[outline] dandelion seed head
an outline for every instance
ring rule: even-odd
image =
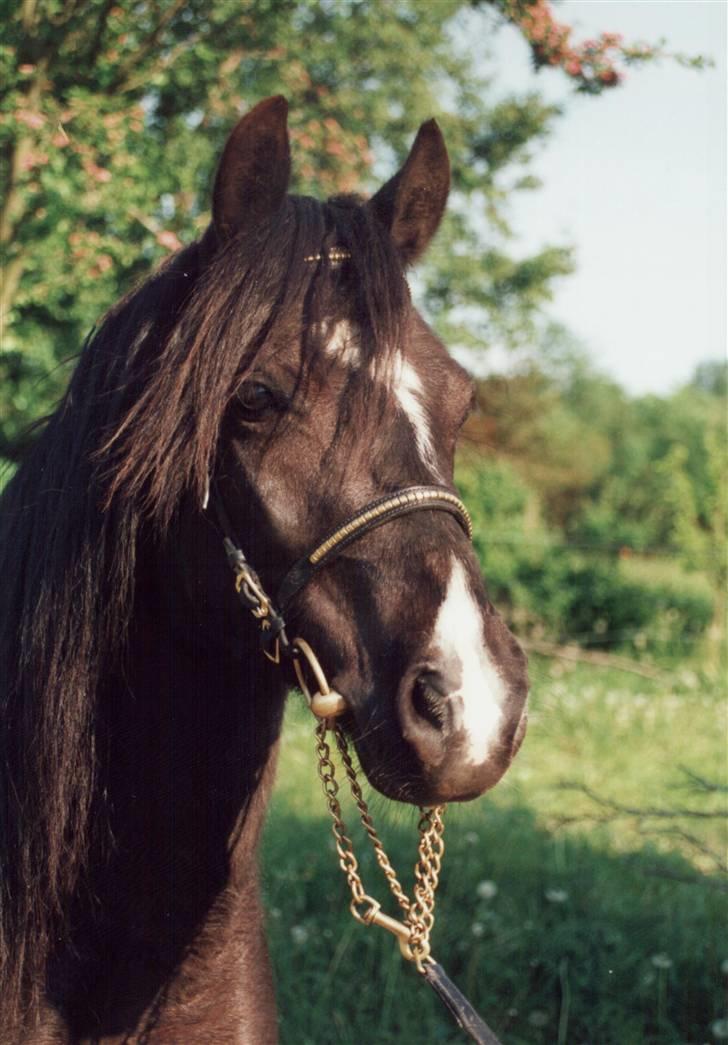
[[[545,897],[550,903],[561,904],[566,903],[569,898],[569,894],[566,890],[559,888],[550,888],[545,891]]]
[[[476,892],[478,897],[485,900],[493,899],[498,894],[498,887],[496,883],[490,880],[481,880],[476,887]]]
[[[301,925],[295,925],[291,927],[291,936],[295,944],[300,946],[306,943],[309,937],[309,933],[305,926]]]
[[[533,1010],[528,1017],[529,1024],[535,1027],[544,1027],[549,1021],[548,1013],[542,1010]]]

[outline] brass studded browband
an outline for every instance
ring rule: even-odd
[[[345,260],[350,260],[352,256],[350,252],[344,248],[337,247],[333,247],[322,253],[318,253],[305,256],[304,261],[308,263],[318,263],[326,258],[333,267],[339,267]]]
[[[468,537],[472,539],[472,523],[466,507],[456,495],[445,489],[435,486],[413,486],[381,498],[368,504],[349,520],[335,528],[317,545],[294,564],[285,577],[278,590],[277,604],[283,611],[294,596],[308,581],[316,571],[331,561],[348,545],[370,531],[394,518],[420,510],[437,510],[449,512],[455,517]]]

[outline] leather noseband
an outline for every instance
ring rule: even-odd
[[[292,600],[319,570],[333,561],[344,548],[379,526],[401,516],[422,510],[436,510],[448,512],[455,517],[468,538],[472,539],[472,523],[466,507],[456,495],[443,487],[419,485],[408,487],[370,502],[347,520],[335,528],[290,567],[279,587],[275,604],[265,593],[258,576],[235,541],[231,524],[216,488],[211,501],[224,537],[224,544],[229,564],[236,574],[236,588],[243,604],[259,619],[264,653],[277,662],[279,651],[288,656],[292,647],[286,636],[284,614]],[[275,645],[276,657],[270,654]]]
[[[371,502],[348,520],[328,533],[324,539],[292,566],[284,578],[278,590],[277,602],[284,610],[293,598],[308,582],[318,570],[336,558],[344,548],[374,529],[395,518],[420,510],[429,509],[447,511],[456,517],[469,539],[472,539],[472,523],[467,509],[457,496],[447,490],[434,486],[413,486]]]

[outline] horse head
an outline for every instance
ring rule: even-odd
[[[240,333],[241,361],[211,470],[214,495],[268,593],[278,592],[293,564],[365,506],[413,487],[437,488],[454,500],[453,469],[456,440],[473,401],[472,382],[412,305],[405,272],[426,251],[444,212],[451,178],[446,147],[435,120],[422,125],[402,169],[371,198],[337,197],[323,203],[288,195],[290,164],[286,101],[274,97],[259,104],[236,124],[224,150],[214,185],[212,222],[201,245],[212,269],[243,259],[248,278],[277,296],[277,307],[257,333],[253,352],[249,333]],[[524,653],[488,600],[474,551],[456,515],[435,507],[400,515],[352,540],[285,600],[288,628],[313,645],[333,687],[346,698],[344,723],[371,784],[390,797],[423,804],[473,798],[495,784],[509,765],[525,733],[527,682]],[[221,628],[235,642],[236,630],[228,623]]]

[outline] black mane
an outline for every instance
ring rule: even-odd
[[[308,319],[316,316],[324,288],[344,279],[356,296],[364,365],[396,345],[410,302],[400,262],[388,234],[356,198],[338,198],[326,204],[290,196],[277,215],[249,237],[237,236],[213,254],[203,240],[183,250],[112,309],[84,347],[67,392],[0,501],[0,870],[0,996],[8,1013],[18,1011],[42,988],[41,978],[54,935],[61,929],[66,903],[82,875],[90,837],[95,780],[95,708],[100,685],[122,650],[134,603],[138,548],[143,535],[163,536],[188,492],[200,502],[214,461],[223,417],[241,379],[249,372],[267,335],[305,302]],[[328,250],[336,245],[352,255],[343,267],[328,262]]]

